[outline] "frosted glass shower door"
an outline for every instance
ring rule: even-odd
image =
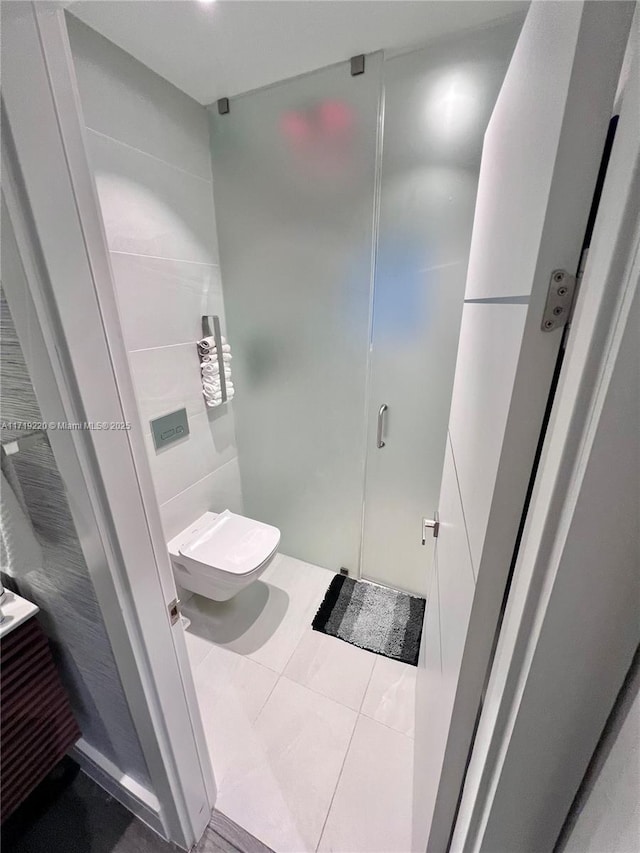
[[[380,583],[425,595],[433,551],[432,532],[422,546],[422,519],[433,517],[438,504],[483,138],[520,26],[509,24],[434,44],[424,49],[384,61],[385,109],[378,254],[376,267],[368,431],[362,576]],[[378,447],[379,412],[382,405],[388,407],[381,416],[383,447]]]
[[[281,552],[336,570],[344,566],[357,575],[360,553],[365,451],[365,398],[369,344],[374,197],[382,55],[370,55],[363,75],[352,77],[347,62],[232,99],[228,115],[211,114],[215,204],[228,335],[234,355],[234,411],[245,514],[281,528]]]

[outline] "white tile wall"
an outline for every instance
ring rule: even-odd
[[[233,433],[233,424],[230,418],[222,418],[210,424],[208,414],[204,412],[189,419],[190,432],[187,436],[163,448],[156,450],[150,433],[145,436],[158,501],[162,504],[174,497],[236,457],[235,439]]]
[[[195,342],[201,335],[201,314],[217,313],[224,321],[211,172],[207,110],[94,31],[66,15],[87,133],[87,141],[109,246],[123,334],[127,349],[155,486],[167,538],[172,537],[206,510],[243,510],[232,405],[209,411],[204,404]],[[151,439],[149,420],[183,407],[187,408],[190,436],[157,452]]]
[[[117,139],[195,175],[211,180],[211,167],[206,114],[200,105],[122,50],[71,15],[67,15],[67,23],[77,75],[84,115],[87,127]]]
[[[184,172],[177,168],[111,138],[89,130],[87,136],[90,157],[94,170],[109,247],[113,251],[211,264],[217,261],[217,241],[214,222],[213,194],[211,182]]]
[[[512,355],[519,352],[527,311],[527,304],[480,304],[468,303],[464,305],[456,370],[450,415],[450,438],[455,454],[455,461],[474,569],[479,565],[488,520],[503,436],[511,400],[511,390],[518,362]],[[471,422],[475,427],[471,430],[466,427]],[[446,517],[441,508],[441,517]]]
[[[200,335],[201,326],[200,317],[202,313],[224,314],[220,270],[217,266],[112,252],[111,257],[125,342],[129,350],[193,343]]]
[[[178,408],[185,407],[189,417],[204,413],[205,407],[200,379],[199,362],[195,345],[191,343],[150,349],[135,350],[129,354],[129,358],[141,416],[145,432],[150,431],[148,420],[166,414]]]
[[[192,521],[207,510],[218,511],[227,508],[236,513],[243,513],[243,507],[239,468],[236,458],[214,471],[161,505],[161,513],[165,534],[168,539],[176,535]]]
[[[450,691],[450,700],[452,704],[463,652],[466,633],[455,628],[460,625],[467,625],[473,600],[475,583],[468,542],[465,532],[464,506],[456,476],[456,466],[450,439],[446,448],[440,505],[443,530],[438,540],[437,559],[438,567],[455,567],[455,572],[438,571],[438,597],[440,614],[447,614],[442,623],[440,638],[442,670],[444,677],[440,691]]]

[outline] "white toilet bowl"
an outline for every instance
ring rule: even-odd
[[[168,548],[177,583],[185,589],[217,601],[225,601],[231,598],[261,575],[276,555],[280,539],[280,531],[275,527],[226,511],[219,513],[207,512],[168,543]]]

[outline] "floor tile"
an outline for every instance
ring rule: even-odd
[[[270,595],[279,599],[287,599],[287,609],[277,630],[271,633],[268,639],[248,655],[252,659],[279,672],[283,671],[304,632],[309,628],[334,574],[329,570],[279,554],[279,559],[274,561],[263,577],[263,582],[269,585]]]
[[[369,652],[330,636],[308,629],[303,635],[283,673],[289,678],[356,711],[359,710],[377,657]]]
[[[254,722],[277,680],[277,674],[271,670],[235,653],[214,646],[194,672],[194,679],[198,696],[206,706],[210,703],[237,699],[248,719]]]
[[[412,783],[413,741],[408,737],[364,716],[359,716],[355,731],[318,849],[323,852],[346,853],[407,853],[411,848]]]
[[[377,655],[372,676],[367,689],[361,709],[361,713],[402,733],[414,737],[415,706],[415,691],[417,667]]]
[[[313,851],[317,846],[357,717],[353,711],[282,676],[260,713],[244,747],[244,752],[227,771],[220,781],[217,808],[279,853]]]
[[[193,671],[200,664],[215,645],[212,640],[201,636],[197,633],[192,633],[191,626],[185,629],[184,636],[190,663]],[[185,608],[183,605],[182,611],[184,615]]]
[[[212,761],[217,787],[221,789],[228,774],[237,763],[241,763],[250,751],[257,748],[254,743],[253,729],[256,718],[273,689],[278,677],[276,673],[254,662],[226,650],[214,647],[194,670],[194,681],[204,729]]]
[[[248,657],[278,672],[282,672],[305,631],[310,628],[311,622],[333,576],[333,572],[279,554],[262,577],[243,590],[227,602],[215,602],[196,595],[183,610],[192,621],[191,632],[214,642],[222,647]]]

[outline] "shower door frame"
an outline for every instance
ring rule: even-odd
[[[63,480],[73,498],[70,506],[154,790],[147,790],[81,740],[73,753],[85,770],[133,813],[183,849],[190,849],[205,832],[216,798],[215,784],[181,624],[171,622],[169,607],[176,594],[120,326],[107,245],[93,176],[88,158],[74,68],[62,9],[51,3],[16,2],[3,5],[2,196],[16,236],[29,293],[7,287],[7,296],[19,335],[30,344],[24,356],[37,352],[42,356],[28,364],[45,421],[132,423],[134,429],[117,431],[53,430],[50,440]]]
[[[373,398],[376,391],[376,376],[385,357],[384,329],[379,317],[376,322],[376,309],[380,309],[380,296],[390,289],[380,268],[381,234],[386,224],[388,230],[389,213],[383,216],[385,195],[390,190],[385,185],[385,158],[388,154],[389,142],[386,138],[387,131],[389,87],[386,69],[391,68],[391,74],[396,63],[419,59],[421,55],[427,57],[422,63],[420,71],[413,70],[413,82],[426,70],[432,75],[437,67],[446,68],[450,66],[451,58],[447,56],[447,63],[440,54],[434,66],[432,56],[434,46],[440,51],[443,44],[458,50],[461,41],[468,52],[470,41],[473,50],[479,49],[483,62],[489,65],[487,41],[495,37],[491,34],[499,31],[500,35],[491,46],[491,63],[504,63],[502,78],[506,71],[525,18],[524,13],[516,12],[487,23],[481,27],[472,27],[459,32],[451,33],[419,45],[383,51],[377,151],[376,156],[376,178],[373,225],[373,254],[371,268],[369,331],[369,348],[367,360],[367,374],[364,423],[365,439],[365,458],[363,486],[362,524],[361,529],[358,570],[358,578],[382,586],[420,596],[426,597],[432,572],[434,555],[434,537],[438,534],[430,532],[437,522],[440,487],[445,458],[446,431],[452,395],[456,360],[455,351],[449,362],[438,366],[437,372],[442,383],[442,375],[450,374],[446,385],[448,393],[442,392],[438,401],[438,387],[432,396],[427,388],[421,386],[420,379],[427,372],[424,363],[416,364],[416,377],[414,383],[417,393],[429,400],[429,406],[433,409],[434,399],[444,416],[441,435],[441,452],[431,457],[437,459],[437,474],[425,480],[433,482],[433,497],[412,507],[413,527],[411,534],[417,544],[422,533],[422,552],[417,548],[416,562],[420,562],[424,588],[398,583],[398,578],[382,578],[366,566],[367,541],[371,533],[369,518],[373,515],[370,504],[376,503],[370,499],[377,492],[383,491],[385,475],[380,470],[376,471],[375,458],[390,440],[378,443],[385,433],[384,426],[394,408],[386,405],[385,400],[389,400],[385,392],[377,395],[375,402]],[[456,350],[461,326],[464,297],[464,287],[471,240],[471,230],[469,230],[465,267],[460,280],[459,311],[455,332]],[[390,538],[398,542],[401,538],[398,529],[394,530],[392,523],[389,533]],[[505,38],[513,38],[510,50],[506,51],[503,45]],[[476,167],[476,193],[480,162],[480,155]],[[442,282],[437,282],[435,288],[431,285],[431,290],[443,289]],[[402,442],[402,427],[394,440]],[[387,163],[386,167],[393,175],[393,166]],[[420,440],[426,446],[430,442],[424,437]],[[502,80],[496,90],[496,99],[502,84]],[[383,239],[389,240],[388,233],[383,235]],[[471,210],[473,220],[474,198]],[[454,160],[454,164],[460,168],[460,164]],[[374,417],[377,410],[377,423]],[[405,394],[404,401],[409,398]]]

